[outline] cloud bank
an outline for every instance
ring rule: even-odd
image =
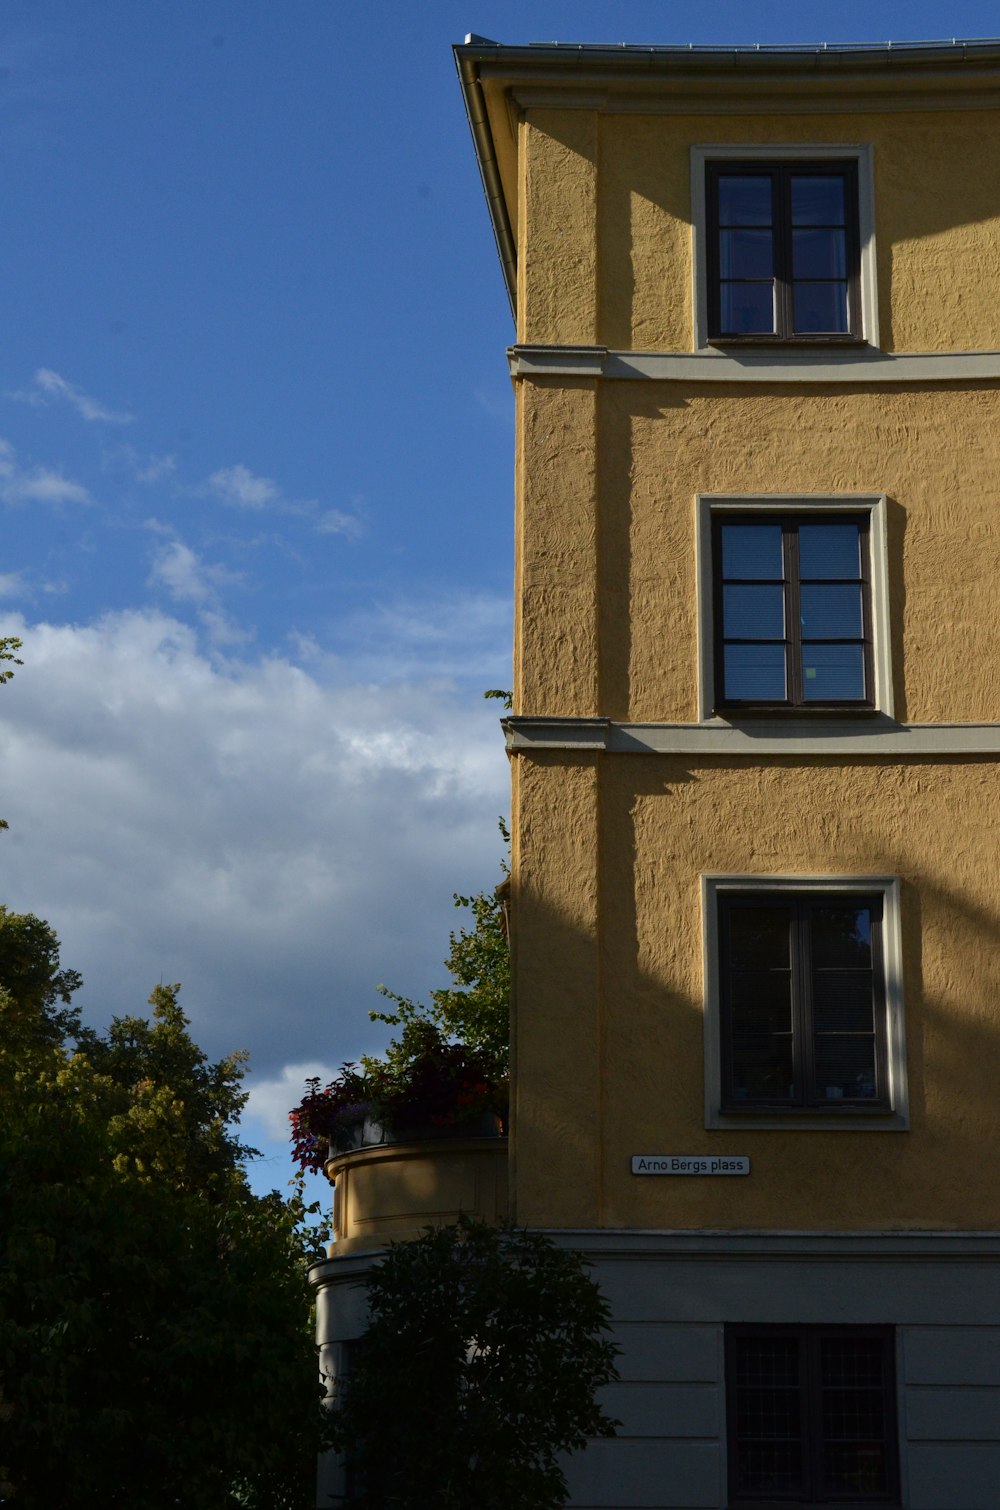
[[[508,776],[494,707],[458,694],[450,683],[412,680],[363,685],[345,678],[336,659],[315,654],[307,669],[282,657],[247,663],[206,655],[193,629],[166,613],[118,613],[86,626],[31,624],[7,614],[0,631],[22,635],[26,665],[0,694],[1,811],[12,827],[1,839],[7,905],[46,917],[61,936],[64,962],[84,972],[84,1013],[95,1022],[142,1009],[154,983],[180,981],[196,1039],[213,1055],[248,1046],[257,1079],[285,1085],[285,1066],[294,1065],[296,1098],[303,1064],[334,1065],[381,1044],[384,1033],[366,1020],[380,979],[414,995],[441,981],[449,931],[457,923],[451,892],[490,886],[500,875],[496,815],[506,810]]]

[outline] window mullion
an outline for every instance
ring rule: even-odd
[[[823,1438],[821,1346],[821,1335],[816,1333],[804,1333],[800,1340],[801,1351],[802,1385],[801,1389],[803,1476],[807,1497],[810,1502],[819,1502],[823,1492]]]
[[[803,703],[799,546],[797,525],[787,523],[783,530],[783,557],[785,580],[786,699],[793,706],[799,706]]]
[[[774,171],[773,198],[773,238],[776,293],[776,334],[785,338],[794,335],[792,289],[792,250],[790,169],[779,168]]]
[[[807,1020],[805,1010],[806,974],[801,940],[802,924],[802,903],[794,903],[790,910],[789,925],[790,931],[791,995],[793,1042],[793,1070],[796,1089],[795,1102],[800,1107],[808,1104],[807,1089],[811,1082],[811,1056],[809,1049]]]
[[[872,603],[872,577],[870,539],[870,519],[866,517],[860,521],[859,538],[862,620],[865,700],[874,706],[875,698],[874,647]]]
[[[805,901],[798,901],[795,910],[795,968],[799,978],[795,988],[796,1038],[796,1057],[798,1064],[799,1105],[806,1107],[816,1104],[816,1044],[813,1027],[813,951],[810,933],[810,909]]]

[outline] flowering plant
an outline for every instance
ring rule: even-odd
[[[506,1122],[508,1091],[510,970],[506,928],[506,886],[505,882],[494,893],[455,897],[456,906],[471,909],[475,927],[454,932],[446,965],[456,985],[432,991],[429,1006],[380,987],[382,993],[393,1005],[390,1011],[369,1013],[371,1018],[398,1030],[382,1057],[364,1057],[359,1065],[347,1062],[325,1088],[317,1076],[309,1080],[303,1101],[291,1112],[293,1156],[302,1168],[321,1172],[331,1153],[357,1146],[360,1126],[367,1117],[395,1135],[436,1136],[446,1129],[471,1127],[486,1113]]]
[[[365,1071],[348,1062],[342,1065],[338,1075],[322,1089],[319,1077],[310,1077],[306,1082],[307,1089],[301,1103],[288,1114],[291,1125],[292,1157],[303,1170],[322,1171],[332,1148],[338,1152],[351,1146],[356,1128],[371,1111],[371,1083]]]
[[[492,1072],[488,1054],[460,1043],[449,1043],[434,1025],[423,1023],[409,1024],[383,1060],[365,1059],[361,1068],[346,1062],[335,1079],[324,1087],[317,1076],[306,1081],[306,1094],[290,1115],[293,1157],[301,1168],[320,1173],[331,1153],[343,1151],[355,1145],[358,1127],[367,1117],[398,1135],[464,1126],[488,1112],[503,1120],[506,1116],[507,1082]]]
[[[466,1044],[449,1042],[437,1026],[424,1020],[409,1023],[381,1061],[364,1061],[370,1074],[374,1117],[396,1130],[454,1127],[474,1120],[486,1112],[505,1118],[507,1095],[506,1077],[498,1078],[488,1052]]]

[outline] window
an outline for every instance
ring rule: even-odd
[[[707,165],[706,199],[708,222],[709,325],[711,339],[777,338],[781,340],[855,338],[860,335],[858,207],[856,163],[835,161],[823,163],[714,162]]]
[[[727,895],[721,899],[719,923],[722,982],[723,1060],[723,1104],[736,1111],[742,1107],[888,1106],[880,940],[881,896]]]
[[[785,1507],[847,1504],[859,1506],[899,1504],[893,1340],[890,1327],[729,1327],[725,1331],[729,1464],[729,1501],[731,1507],[772,1505]]]
[[[706,938],[706,1126],[787,1126],[791,1118],[807,1126],[904,1128],[907,1124],[901,992],[901,956],[898,882],[893,878],[705,877]]]
[[[699,500],[700,718],[738,718],[740,714],[892,713],[884,498],[805,498],[704,497]]]
[[[717,516],[714,521],[713,557],[716,579],[714,598],[717,702],[724,707],[872,706],[869,690],[872,684],[868,527],[867,516],[772,515]]]
[[[717,145],[692,147],[692,219],[693,223],[696,347],[716,343],[797,344],[878,343],[871,149],[865,146],[776,144],[772,145]]]

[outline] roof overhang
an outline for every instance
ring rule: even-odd
[[[517,234],[517,124],[522,112],[532,108],[585,109],[608,113],[783,114],[909,110],[1000,108],[1000,39],[894,44],[733,48],[583,45],[552,43],[507,46],[471,35],[454,52],[511,307],[516,308]]]

